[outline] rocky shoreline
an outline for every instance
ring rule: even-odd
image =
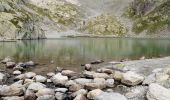
[[[33,72],[28,72],[26,68],[32,67],[36,67],[34,62],[30,61],[23,63],[17,63],[13,61],[10,57],[8,57],[1,61],[6,67],[8,69],[12,69],[12,72],[9,72],[0,70],[0,100],[58,100],[170,100],[170,76],[169,78],[170,72],[170,68],[154,68],[150,74],[146,76],[131,70],[125,68],[121,69],[119,68],[123,66],[120,62],[112,62],[112,67],[106,67],[95,70],[97,71],[92,70],[91,64],[84,64],[84,71],[80,72],[76,72],[58,67],[56,67],[56,71],[50,72],[43,76],[37,74]]]

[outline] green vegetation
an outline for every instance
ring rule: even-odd
[[[116,17],[108,15],[103,15],[95,17],[94,17],[86,21],[86,22],[79,30],[83,32],[86,32],[91,34],[100,35],[108,35],[123,36],[127,31],[127,29],[120,23]]]
[[[170,26],[170,0],[165,0],[161,2],[157,1],[142,0],[135,0],[128,8],[125,12],[124,15],[134,20],[133,31],[137,33],[139,33],[145,30],[147,30],[148,33],[153,33],[160,30],[161,29],[168,29]]]

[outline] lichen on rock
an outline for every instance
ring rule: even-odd
[[[170,15],[170,0],[134,0],[127,9],[124,14],[126,16],[134,21],[133,27],[133,31],[136,33],[140,33],[146,30],[148,34],[149,33],[155,33],[163,29],[164,30],[169,30],[170,28]]]
[[[116,17],[109,15],[102,15],[94,17],[93,17],[86,21],[82,27],[81,26],[79,30],[83,32],[92,34],[97,35],[108,35],[121,36],[125,35],[125,34],[127,31],[126,27],[122,24],[118,20]]]

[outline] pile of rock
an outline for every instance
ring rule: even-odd
[[[28,66],[28,62],[23,64],[19,63],[14,65],[14,78],[15,82],[11,84],[6,85],[5,83],[8,78],[5,73],[0,73],[0,96],[2,100],[59,100],[86,100],[90,99],[95,100],[145,100],[146,98],[149,100],[170,100],[170,90],[168,89],[170,85],[169,80],[170,70],[169,68],[163,69],[158,69],[154,70],[152,74],[145,78],[145,77],[141,75],[131,71],[123,72],[111,69],[103,68],[99,69],[96,71],[88,71],[86,70],[81,73],[79,73],[69,70],[65,70],[61,68],[57,68],[56,72],[49,72],[46,76],[38,75],[33,72],[25,72],[19,70],[24,65]],[[13,60],[8,59],[4,59],[3,61],[4,65]],[[34,62],[29,62],[29,65],[34,65]],[[119,93],[117,89],[121,90]],[[18,70],[15,70],[16,66]]]

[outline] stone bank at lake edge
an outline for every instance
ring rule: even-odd
[[[164,66],[161,62],[169,59],[169,57],[154,59],[149,59],[139,60],[138,62],[142,61],[143,62],[148,60],[154,64],[154,61],[160,60],[160,67],[154,68],[149,75],[140,74],[132,70],[126,68],[126,63],[128,62],[111,62],[112,66],[108,67],[103,67],[95,71],[91,69],[92,65],[90,64],[85,64],[85,70],[81,72],[77,72],[57,67],[55,71],[47,73],[46,75],[40,75],[37,73],[32,72],[28,72],[29,67],[36,67],[34,62],[30,61],[23,63],[17,63],[8,57],[1,61],[7,68],[12,70],[12,72],[4,71],[6,70],[1,70],[0,75],[0,96],[2,100],[90,100],[147,100],[170,100],[169,92],[170,93],[169,87],[170,87],[169,77],[170,73],[170,68],[167,66],[163,68],[161,66]],[[120,68],[120,64],[124,64],[125,67]],[[136,61],[130,61],[135,63]],[[135,67],[138,67],[137,63]]]

